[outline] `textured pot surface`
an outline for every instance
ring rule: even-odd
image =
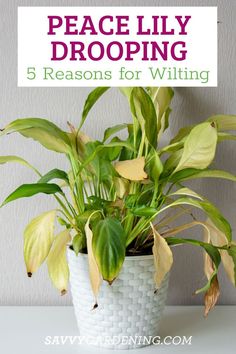
[[[159,324],[165,304],[168,284],[168,275],[164,280],[160,288],[155,293],[154,274],[155,273],[153,256],[144,256],[126,257],[121,271],[118,277],[111,286],[106,282],[102,283],[98,297],[98,307],[93,309],[95,302],[89,279],[88,264],[87,255],[79,254],[77,257],[74,252],[69,249],[68,256],[72,297],[79,330],[82,337],[87,338],[86,343],[113,349],[128,349],[140,347],[152,343],[150,339],[158,335]]]

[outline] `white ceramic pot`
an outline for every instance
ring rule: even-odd
[[[121,271],[117,279],[110,286],[105,280],[102,284],[98,297],[98,307],[94,309],[94,298],[89,280],[88,263],[87,255],[83,254],[76,256],[74,252],[68,249],[68,257],[71,289],[74,307],[81,338],[85,343],[112,349],[130,349],[144,346],[152,343],[152,342],[158,334],[159,324],[165,304],[169,275],[166,276],[160,288],[155,293],[154,274],[155,273],[153,256],[140,256],[126,257]]]

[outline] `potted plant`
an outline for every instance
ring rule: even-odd
[[[25,160],[16,156],[0,156],[0,163],[17,162],[34,169],[37,178],[34,183],[21,185],[4,200],[2,206],[19,198],[30,197],[39,193],[52,194],[60,207],[35,217],[24,230],[24,257],[29,278],[46,260],[50,279],[63,295],[67,291],[69,272],[73,299],[81,335],[97,339],[92,344],[115,348],[131,348],[149,344],[147,339],[157,335],[160,317],[164,306],[168,283],[169,272],[173,263],[172,246],[187,243],[204,249],[204,268],[207,280],[205,285],[195,293],[205,292],[205,315],[216,304],[219,295],[218,268],[221,261],[231,281],[235,284],[236,246],[232,239],[231,225],[216,207],[205,198],[184,185],[186,181],[199,178],[221,178],[236,182],[236,177],[228,172],[211,168],[217,145],[223,140],[236,139],[229,131],[236,130],[236,116],[216,115],[197,125],[185,127],[165,146],[160,145],[163,132],[167,129],[173,90],[165,87],[131,88],[120,88],[128,101],[132,117],[132,123],[119,124],[105,130],[103,141],[93,140],[80,131],[94,103],[110,88],[98,87],[90,93],[85,103],[80,124],[77,129],[68,122],[69,132],[65,132],[48,120],[37,118],[16,119],[0,131],[2,136],[16,131],[27,138],[32,138],[48,149],[65,155],[71,166],[68,172],[55,168],[43,175]],[[197,225],[202,225],[204,232],[203,241],[175,236]],[[197,220],[192,213],[194,208],[200,209],[207,217],[206,221]],[[179,221],[183,215],[190,215],[190,222],[171,227],[173,222]],[[55,236],[54,227],[57,219],[63,230]],[[127,139],[118,138],[120,130],[127,130]]]

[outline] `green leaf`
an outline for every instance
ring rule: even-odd
[[[134,149],[129,143],[121,141],[117,142],[112,142],[105,145],[101,144],[103,143],[95,142],[91,142],[86,144],[87,156],[88,154],[88,156],[80,167],[78,173],[78,174],[82,172],[82,170],[92,162],[104,149],[107,149],[119,147],[125,147],[130,150],[134,151]],[[109,161],[110,168],[112,166]],[[109,177],[108,174],[107,177]],[[89,152],[90,150],[90,153],[87,152]],[[91,150],[90,149],[91,146]]]
[[[159,150],[158,152],[160,155],[164,153],[169,153],[173,152],[178,151],[183,148],[184,144],[184,142],[180,141],[182,142],[177,142],[173,144],[168,145]]]
[[[99,210],[97,209],[96,211],[95,206],[95,205],[92,205],[91,210],[87,210],[77,216],[76,221],[81,231],[82,230],[83,230],[89,218],[91,224],[96,223],[101,218],[101,214],[97,212],[97,213],[94,212]],[[92,207],[94,206],[94,208]]]
[[[167,237],[165,238],[169,245],[183,244],[185,243],[203,247],[209,255],[218,269],[219,264],[220,266],[221,258],[220,253],[216,247],[210,244],[199,241],[194,239],[182,238],[171,237]]]
[[[186,136],[189,135],[189,134],[194,127],[193,125],[191,126],[184,127],[179,130],[177,134],[170,142],[172,144],[174,144],[178,142],[183,141]]]
[[[152,207],[147,207],[143,205],[141,206],[137,206],[131,209],[131,213],[136,216],[143,217],[143,216],[147,217],[151,217],[157,213],[157,209]]]
[[[104,280],[108,281],[111,284],[118,275],[123,264],[125,256],[125,235],[124,230],[121,224],[118,220],[113,218],[107,217],[97,223],[93,230],[93,238],[92,242],[93,252],[100,271],[102,275]]]
[[[46,212],[35,218],[28,224],[24,232],[24,257],[28,275],[29,277],[37,270],[47,257],[54,239],[54,226],[56,214],[55,210]]]
[[[84,248],[85,248],[86,244],[86,241],[84,235],[80,234],[78,234],[74,236],[72,241],[73,249],[76,255],[78,255],[79,252]]]
[[[227,140],[236,140],[236,136],[231,134],[226,133],[218,132],[218,142],[221,142]]]
[[[41,193],[48,194],[63,193],[61,189],[57,184],[37,183],[35,184],[24,184],[19,187],[5,199],[1,206],[1,207],[7,204],[8,203],[21,198],[30,197],[37,194]]]
[[[223,216],[217,208],[207,200],[201,201],[186,197],[184,197],[177,199],[177,200],[166,207],[162,209],[162,210],[179,205],[190,205],[200,209],[204,211],[209,218],[210,218],[217,228],[221,230],[226,236],[229,241],[233,240],[232,239],[232,232],[230,224],[228,222]]]
[[[157,151],[153,148],[152,147],[148,155],[147,160],[145,167],[145,169],[150,179],[156,183],[157,183],[161,174],[163,170],[163,166]]]
[[[190,189],[186,187],[182,188],[170,194],[169,196],[173,196],[180,195],[193,197],[198,199],[203,200],[203,197],[197,194],[197,193]]]
[[[211,117],[206,121],[216,123],[217,127],[218,130],[221,131],[236,130],[236,115],[216,115]]]
[[[230,256],[231,256],[234,266],[234,282],[233,282],[236,287],[236,247],[235,245],[231,245],[229,249],[227,251],[229,255]]]
[[[120,154],[123,147],[121,146],[116,146],[118,147],[109,148],[102,151],[101,156],[105,159],[109,161],[113,161],[117,160]],[[117,137],[115,137],[111,139],[110,143],[112,143],[117,142],[122,143],[122,140]]]
[[[111,147],[103,148],[108,145],[103,145],[98,141],[93,141],[95,142],[90,142],[86,144],[85,149],[85,160],[83,164],[80,169],[82,169],[88,165],[88,170],[94,175],[95,175],[99,182],[112,183],[112,178],[116,173],[113,166],[109,160],[112,154],[117,152],[116,148],[120,149],[119,143],[117,146],[117,142],[113,142]]]
[[[71,229],[71,226],[67,221],[60,217],[57,217],[57,219],[59,223],[61,226],[65,226],[67,229]]]
[[[130,102],[132,114],[136,117],[139,122],[141,126],[142,130],[144,130],[147,138],[150,144],[156,149],[157,143],[157,135],[158,131],[156,111],[152,101],[150,97],[143,88],[139,87],[134,87],[131,94]]]
[[[32,169],[40,176],[41,176],[40,172],[34,167],[25,160],[23,158],[16,156],[10,155],[12,156],[8,155],[10,156],[0,156],[0,164],[6,164],[4,163],[14,162],[19,163],[28,167]]]
[[[11,132],[17,132],[24,136],[24,137],[31,138],[37,141],[41,144],[48,149],[61,153],[68,153],[71,148],[71,144],[68,135],[59,128],[53,123],[47,120],[39,118],[27,118],[23,119],[19,119],[12,122],[3,129],[0,134],[1,135],[7,134]]]
[[[128,125],[126,124],[118,124],[120,125],[116,125],[110,128],[107,128],[104,133],[104,135],[103,142],[104,142],[108,139],[114,134],[115,134],[120,131],[126,129]]]
[[[169,158],[165,161],[164,166],[163,172],[161,178],[164,178],[166,181],[166,176],[168,175],[175,169],[179,162],[181,158],[183,153],[183,148],[172,153]]]
[[[208,123],[203,123],[198,125],[193,128],[188,136],[185,141],[184,146],[183,153],[179,162],[174,172],[182,170],[186,168],[192,168],[205,169],[212,161],[214,159],[217,141],[217,132],[215,128],[211,123],[207,122]]]
[[[69,181],[67,173],[65,171],[58,169],[53,169],[43,176],[42,176],[38,182],[39,183],[47,183],[52,180],[54,179],[58,179],[63,180],[68,184],[69,184]]]
[[[232,244],[234,243],[228,244],[228,241],[224,233],[221,232],[211,221],[212,220],[206,219],[206,224],[208,228],[204,230],[204,239],[209,241],[206,242],[212,241],[211,242],[211,244],[217,247],[223,247],[219,249],[219,251],[221,256],[221,260],[223,264],[224,269],[229,279],[233,284],[235,287],[236,283],[236,275],[235,271],[236,259],[236,253],[234,254],[236,247]],[[207,259],[206,262],[207,264]]]
[[[183,181],[200,178],[217,178],[224,179],[236,182],[236,176],[228,172],[221,170],[211,170],[207,169],[205,170],[189,169],[185,169],[177,172],[170,177],[170,182],[177,183],[175,182]]]
[[[85,102],[84,108],[83,109],[81,121],[79,126],[79,130],[80,130],[84,123],[86,119],[88,114],[94,105],[98,100],[109,88],[110,87],[97,87],[89,94]]]
[[[48,255],[47,261],[48,271],[51,280],[53,284],[61,293],[63,296],[67,291],[69,276],[69,270],[66,255],[67,244],[70,242],[71,238],[70,234],[68,230],[64,230],[56,236],[53,244]]]
[[[200,289],[196,291],[196,294],[207,291],[210,287],[212,282],[218,271],[218,267],[219,267],[221,261],[221,257],[219,252],[217,248],[210,244],[200,241],[192,239],[182,238],[170,237],[166,237],[165,239],[169,245],[188,244],[190,244],[204,248],[204,249],[210,257],[215,266],[215,270],[212,274],[211,278],[210,278],[205,286]]]

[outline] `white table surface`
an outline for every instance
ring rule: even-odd
[[[0,353],[5,354],[39,354],[50,353],[54,354],[59,353],[67,354],[108,353],[124,353],[129,352],[125,350],[116,351],[76,344],[72,345],[68,343],[64,345],[45,345],[44,341],[46,336],[78,336],[78,331],[72,307],[0,307]],[[216,354],[221,353],[236,353],[236,306],[219,306],[212,312],[206,320],[203,316],[203,307],[194,306],[168,306],[165,311],[162,322],[160,332],[160,337],[171,336],[192,336],[192,345],[153,345],[139,349],[129,350],[130,354],[137,353],[143,354],[154,353],[194,353],[198,354],[203,353],[212,353]]]

